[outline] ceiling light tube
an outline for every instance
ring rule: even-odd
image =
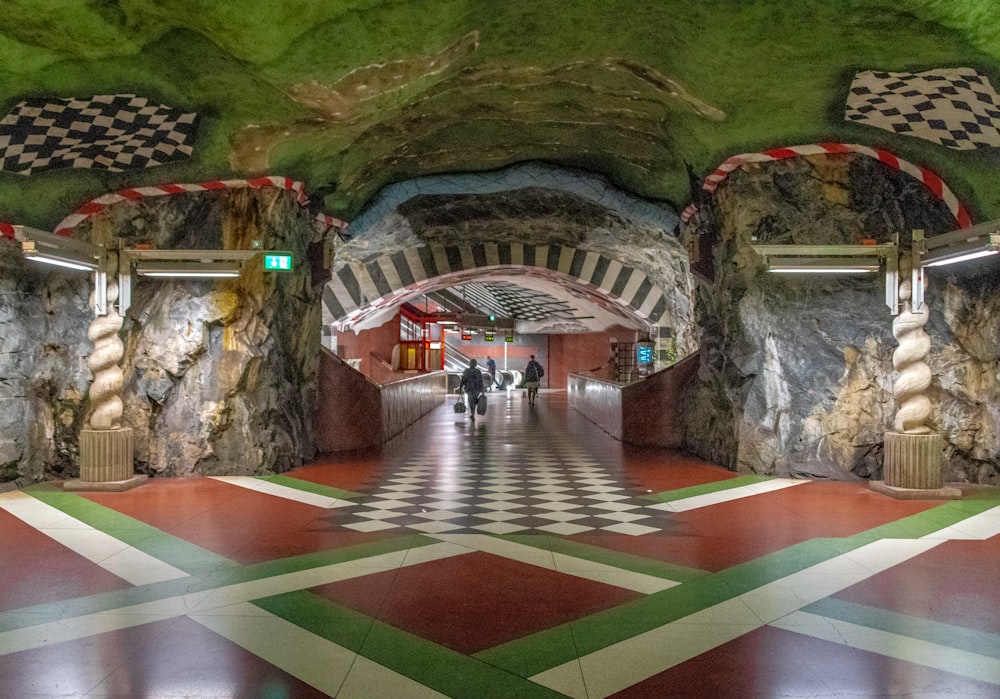
[[[174,261],[151,261],[136,264],[136,272],[139,276],[169,278],[235,278],[240,276],[240,269],[238,261],[222,262],[204,262],[190,261],[186,262]]]
[[[766,261],[769,272],[778,273],[811,273],[844,274],[870,273],[880,271],[880,260],[874,257],[858,258],[816,257],[767,257]]]
[[[877,272],[878,266],[872,266],[870,267],[791,267],[772,268],[767,271],[774,273],[816,273],[839,274],[865,274]]]
[[[80,271],[96,271],[99,267],[99,259],[93,256],[82,255],[66,250],[57,250],[53,249],[41,250],[34,240],[24,240],[22,244],[22,252],[25,258],[34,261]]]
[[[925,239],[927,250],[921,257],[923,266],[928,267],[934,267],[943,266],[995,255],[1000,253],[1000,234],[995,233],[991,235],[960,237],[949,244],[936,244],[935,238]],[[954,239],[954,234],[944,234],[950,238]]]

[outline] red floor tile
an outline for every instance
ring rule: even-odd
[[[254,698],[275,697],[318,698],[326,695],[189,619],[179,618],[5,655],[0,655],[1,697],[82,697],[101,685],[99,696],[120,698],[207,696]],[[36,668],[34,672],[21,672],[25,667]]]
[[[582,542],[709,571],[717,571],[817,537],[846,537],[937,506],[938,502],[897,500],[880,495],[858,484],[813,482],[686,512],[665,514],[665,532],[633,537],[596,532],[584,533],[571,537]]]
[[[967,627],[1000,635],[1000,535],[985,541],[951,541],[943,543],[931,550],[840,592],[836,598],[885,609],[899,613]]]
[[[615,606],[639,597],[638,593],[479,552],[475,552],[314,588],[318,594],[457,651],[471,654],[498,644]]]
[[[647,699],[673,697],[739,698],[758,697],[997,697],[997,686],[923,666],[769,627],[763,627],[613,695],[617,699]]]
[[[23,607],[127,588],[130,584],[48,537],[7,512],[0,511],[0,569],[0,611]]]
[[[626,447],[623,459],[623,474],[641,492],[651,491],[655,493],[681,489],[704,484],[733,479],[741,475],[684,453],[633,447]]]
[[[246,564],[364,543],[391,536],[383,533],[365,533],[342,529],[336,523],[338,515],[335,509],[327,509],[257,492],[211,479],[153,480],[143,487],[121,493],[87,493],[89,499],[142,521],[227,558]]]

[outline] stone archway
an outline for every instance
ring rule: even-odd
[[[452,246],[426,245],[379,256],[370,261],[345,264],[335,271],[333,280],[323,292],[324,324],[348,324],[361,321],[371,313],[419,294],[457,284],[476,276],[509,273],[543,275],[592,297],[598,304],[643,320],[652,326],[659,326],[666,316],[668,303],[662,290],[643,271],[600,253],[570,246],[475,242]]]
[[[693,307],[694,286],[685,249],[674,234],[679,218],[667,207],[626,194],[590,174],[531,163],[493,172],[430,177],[396,184],[382,192],[350,225],[351,239],[338,248],[332,276],[323,294],[324,325],[334,331],[363,323],[394,306],[420,294],[482,278],[540,279],[630,320],[645,325],[657,336],[667,326],[676,337],[681,356],[697,349]]]

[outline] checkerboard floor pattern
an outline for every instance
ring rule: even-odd
[[[391,474],[382,474],[374,490],[355,506],[343,509],[342,527],[368,532],[403,527],[427,533],[474,532],[500,534],[530,531],[567,535],[596,530],[637,536],[657,531],[662,514],[648,507],[654,504],[632,488],[567,431],[549,432],[544,422],[531,413],[544,411],[544,398],[531,409],[516,391],[508,399],[503,392],[489,395],[495,415],[479,418],[477,427],[468,426],[469,438],[458,453],[444,453],[441,447],[430,443],[423,452],[408,455]],[[521,427],[526,431],[517,442],[508,430]],[[466,428],[464,415],[453,418]]]

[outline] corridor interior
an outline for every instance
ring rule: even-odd
[[[543,392],[533,408],[519,391],[489,394],[489,412],[475,422],[452,411],[454,396],[379,452],[329,457],[280,476],[158,479],[123,493],[69,493],[53,482],[0,494],[0,696],[21,699],[46,697],[393,697],[884,697],[999,697],[1000,680],[1000,496],[996,489],[967,487],[958,501],[895,500],[872,492],[862,483],[788,480],[737,474],[676,452],[625,447],[569,408],[564,391]]]

